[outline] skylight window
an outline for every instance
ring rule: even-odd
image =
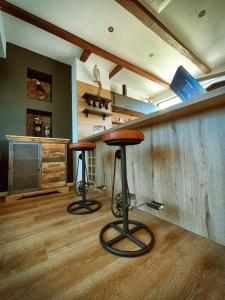
[[[222,73],[217,74],[216,73],[214,78],[213,75],[206,76],[201,79],[199,79],[199,83],[204,87],[202,88],[208,89],[206,88],[212,85],[212,84],[217,83],[221,81],[225,81],[225,74],[224,72],[220,72]],[[158,108],[161,110],[177,104],[182,102],[182,101],[178,96],[174,95],[175,96],[169,97],[170,98],[164,100],[157,104]],[[209,78],[211,76],[213,77]],[[207,78],[208,76],[208,79]]]
[[[207,80],[203,80],[199,82],[205,89],[211,85],[218,82],[223,81],[225,80],[225,75],[221,75],[223,76],[219,76],[208,79]]]
[[[159,109],[164,109],[177,104],[182,102],[182,101],[179,97],[175,96],[173,97],[172,97],[164,101],[159,103],[158,106]]]

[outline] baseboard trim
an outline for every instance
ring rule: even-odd
[[[7,196],[8,195],[8,191],[4,192],[0,192],[0,197]]]
[[[6,192],[0,192],[0,197],[7,196],[8,196],[8,191],[4,191]],[[74,183],[72,182],[68,183],[67,184],[68,188],[69,187],[74,185]]]

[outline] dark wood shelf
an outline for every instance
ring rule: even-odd
[[[88,93],[86,93],[81,97],[87,100],[85,101],[89,100],[87,99],[93,100],[97,102],[100,102],[104,104],[105,103],[109,103],[113,101],[111,99],[100,96],[94,94]]]
[[[97,110],[89,108],[86,108],[81,112],[86,114],[86,117],[88,117],[88,114],[98,115],[103,117],[103,121],[105,118],[106,117],[112,116],[112,113],[100,111],[101,110]]]
[[[119,107],[114,105],[112,105],[112,112],[119,112],[117,113],[125,114],[131,116],[140,117],[146,115],[143,113],[139,112],[124,108]]]

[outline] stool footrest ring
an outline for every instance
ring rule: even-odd
[[[128,221],[128,224],[135,225],[137,225],[126,231],[122,228],[117,225],[122,224],[123,224],[123,220],[117,220],[119,221],[115,221],[108,224],[103,227],[100,233],[100,241],[103,247],[108,251],[116,255],[124,257],[135,257],[140,256],[150,251],[150,250],[153,246],[154,242],[154,238],[153,234],[150,230],[146,225],[142,223],[137,221],[131,220]],[[119,242],[126,238],[128,239],[134,244],[140,248],[139,250],[125,250],[117,249],[114,245]],[[140,230],[144,230],[145,235],[147,235],[150,239],[147,244],[143,242],[136,237],[132,235],[134,233]],[[104,235],[107,230],[112,228],[117,231],[118,231],[119,235],[115,237],[110,240],[105,240]]]
[[[76,201],[72,203],[67,207],[67,211],[72,214],[80,215],[92,213],[100,209],[101,205],[98,201],[94,200],[90,200],[88,199],[85,201],[81,201],[83,200],[77,201]]]

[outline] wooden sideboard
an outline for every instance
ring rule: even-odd
[[[52,138],[28,137],[7,135],[6,137],[9,142],[9,161],[8,184],[9,196],[6,197],[6,201],[18,199],[30,195],[56,191],[64,192],[68,191],[67,182],[67,145],[70,139]]]

